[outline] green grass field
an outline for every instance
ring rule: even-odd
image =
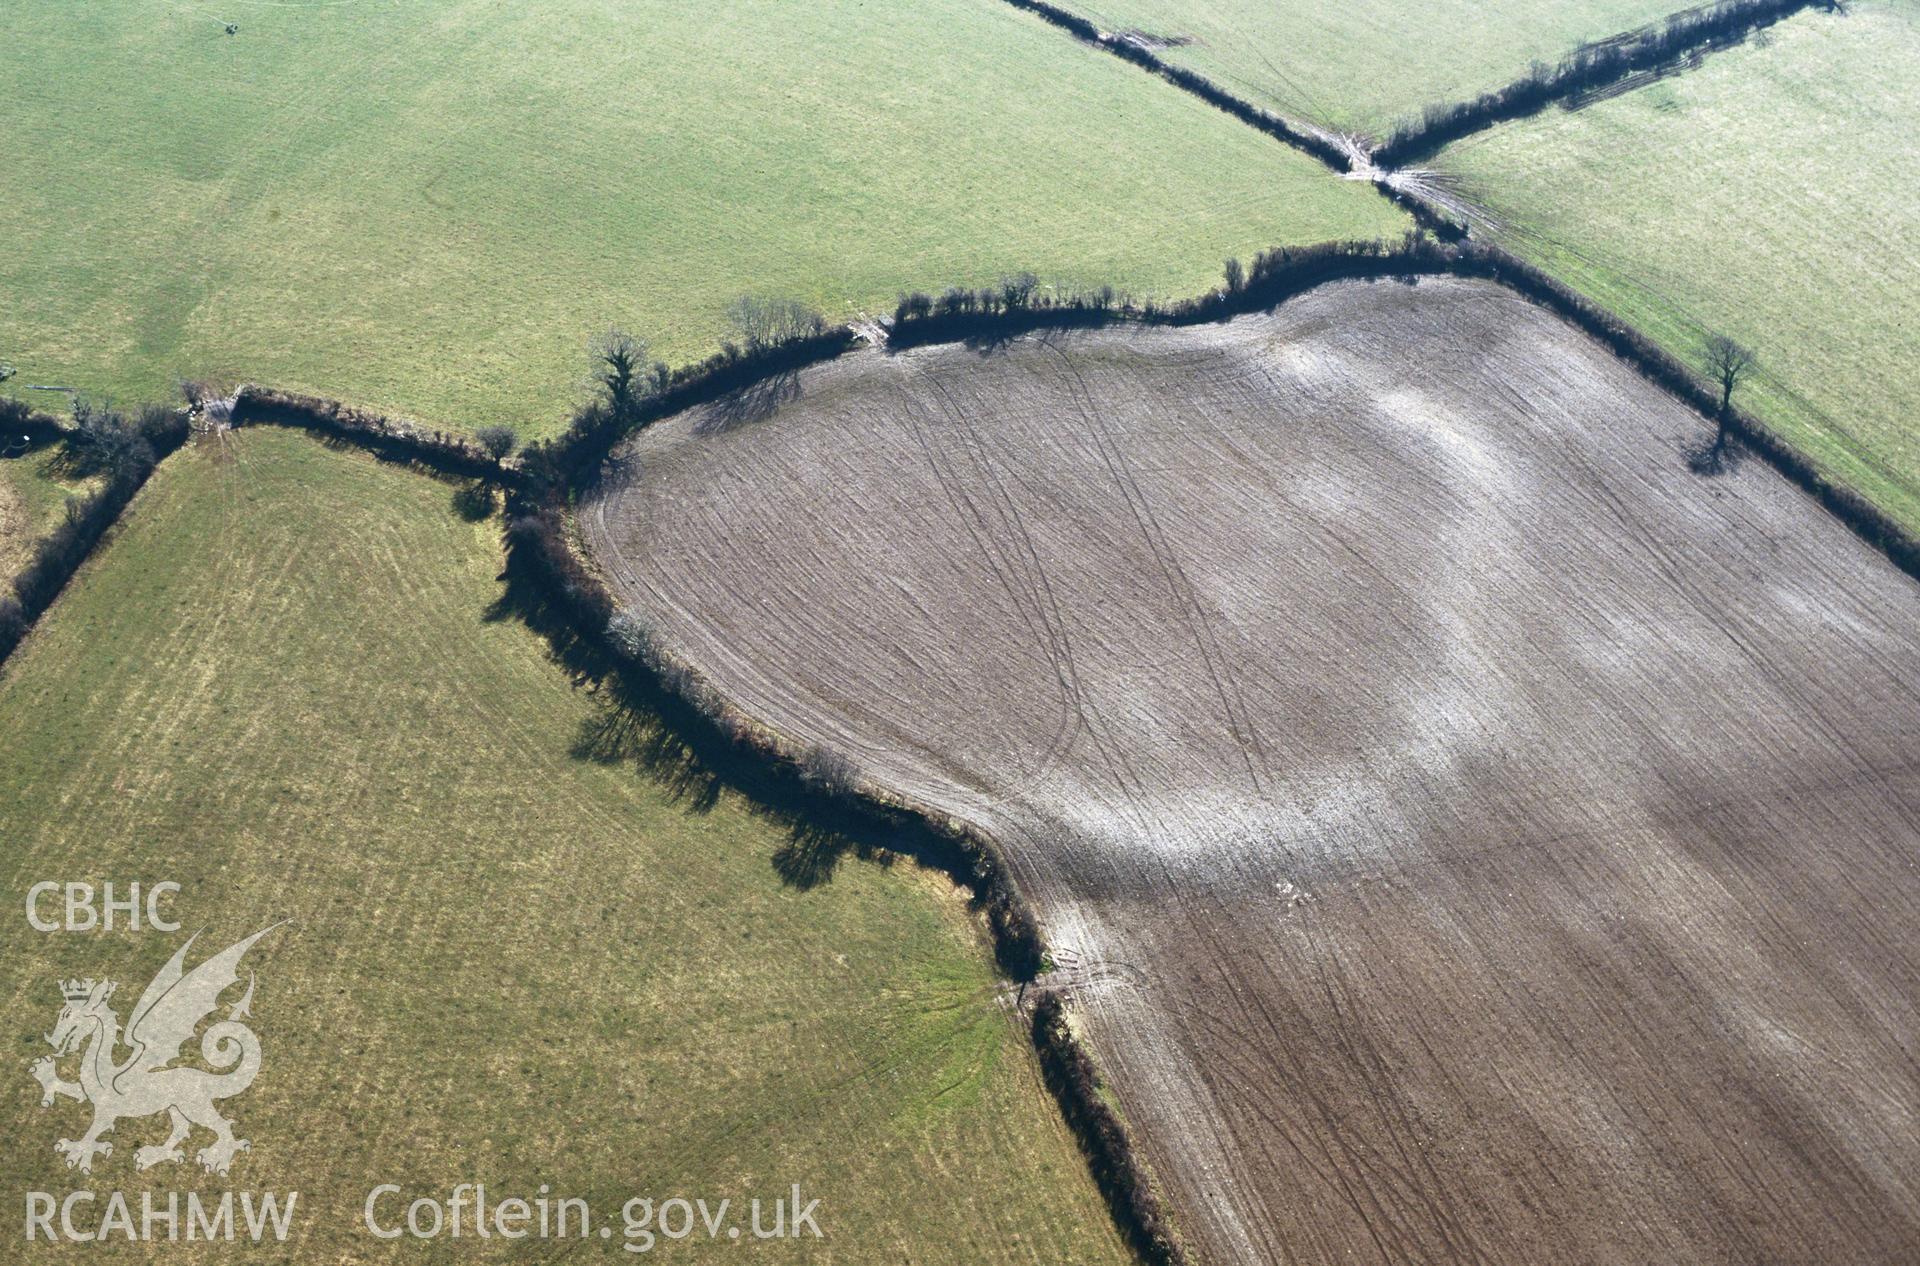
[[[59,445],[45,445],[21,451],[18,456],[0,457],[0,593],[11,592],[3,587],[5,580],[15,574],[28,557],[33,542],[58,523],[68,497],[87,494],[98,481],[72,478],[61,469]],[[19,442],[19,436],[0,435],[0,452],[8,451],[8,441]]]
[[[1417,115],[1426,104],[1466,99],[1519,77],[1532,60],[1554,61],[1575,46],[1648,23],[1686,6],[1678,0],[1425,0],[1416,10],[1385,0],[1335,4],[1296,0],[1075,0],[1065,5],[1109,31],[1141,31],[1158,37],[1186,37],[1191,43],[1158,50],[1164,58],[1208,76],[1228,89],[1286,116],[1334,131],[1384,136],[1399,119]]]
[[[456,0],[400,5],[247,5],[231,38],[209,9],[131,0],[100,6],[23,5],[8,13],[0,92],[9,197],[0,202],[0,349],[25,382],[57,382],[126,401],[167,395],[178,377],[251,378],[450,424],[517,423],[533,433],[557,428],[583,377],[586,337],[614,322],[646,336],[672,362],[707,355],[725,334],[725,305],[745,291],[805,299],[837,318],[890,308],[899,289],[985,282],[1024,268],[1053,283],[1113,283],[1143,295],[1187,295],[1217,283],[1222,259],[1271,245],[1402,232],[1404,217],[1370,192],[997,0],[931,0],[910,10],[853,1],[638,6],[586,0],[527,6]]]
[[[1444,151],[1436,163],[1505,226],[1493,235],[1621,314],[1697,366],[1705,333],[1724,332],[1759,351],[1762,373],[1737,399],[1832,473],[1920,529],[1920,369],[1911,353],[1920,336],[1914,273],[1920,258],[1920,153],[1913,145],[1914,120],[1920,117],[1920,11],[1909,4],[1854,4],[1846,17],[1807,12],[1771,29],[1770,37],[1708,59],[1700,68],[1574,112],[1552,111],[1468,139]]]
[[[18,1218],[24,1191],[72,1188],[52,1144],[85,1128],[85,1110],[68,1099],[43,1112],[27,1069],[60,1007],[59,977],[112,976],[122,1016],[186,933],[35,934],[19,914],[27,885],[43,878],[183,883],[170,907],[208,954],[277,919],[297,919],[257,946],[253,1021],[266,1055],[258,1083],[226,1105],[254,1146],[224,1182],[183,1166],[135,1174],[132,1150],[165,1134],[161,1118],[124,1121],[92,1178],[99,1189],[299,1190],[297,1262],[549,1260],[562,1245],[377,1242],[359,1227],[364,1194],[380,1181],[443,1200],[454,1181],[486,1181],[496,1198],[548,1184],[611,1216],[628,1195],[766,1198],[800,1182],[829,1238],[792,1260],[1057,1263],[1124,1260],[1108,1215],[1039,1077],[1020,1022],[997,1002],[986,946],[951,884],[912,865],[845,860],[822,886],[784,886],[770,861],[786,832],[728,791],[707,809],[634,765],[573,754],[601,712],[520,622],[489,613],[499,593],[498,521],[469,523],[450,510],[451,487],[285,431],[239,431],[224,448],[189,447],[163,464],[124,522],[0,677],[0,863],[16,914],[0,922],[0,985],[11,1057],[0,1103],[0,1183]],[[617,1236],[568,1260],[625,1261]],[[667,1259],[709,1256],[683,1243]]]

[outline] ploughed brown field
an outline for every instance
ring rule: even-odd
[[[1086,1033],[1192,1246],[1209,1262],[1776,1262],[1912,1260],[1920,1240],[1920,588],[1759,461],[1707,479],[1687,467],[1708,428],[1575,330],[1497,287],[1435,280],[1327,286],[1266,315],[1191,330],[1116,330],[853,356],[660,424],[629,445],[624,478],[585,508],[598,561],[665,645],[770,728],[848,754],[871,782],[996,834],[1041,918]]]

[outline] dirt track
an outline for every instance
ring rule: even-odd
[[[1055,944],[1074,956],[1081,1018],[1194,1247],[1209,1261],[1913,1261],[1920,1243],[1920,589],[1757,461],[1708,482],[1685,465],[1705,426],[1568,327],[1492,286],[1433,280],[1325,287],[1270,315],[1189,331],[1118,331],[850,357],[731,405],[672,418],[633,444],[633,479],[587,507],[587,533],[627,602],[751,715],[854,756],[867,776],[995,831]]]

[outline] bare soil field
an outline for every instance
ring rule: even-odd
[[[1190,330],[1117,330],[853,356],[655,426],[624,450],[626,477],[583,507],[597,559],[661,642],[769,727],[847,753],[873,783],[985,827],[1003,841],[1077,997],[1078,1017],[1192,1246],[1209,1262],[1910,1262],[1920,1242],[1920,589],[1757,460],[1705,479],[1687,466],[1707,427],[1573,329],[1497,287],[1450,280],[1327,286],[1268,314]]]

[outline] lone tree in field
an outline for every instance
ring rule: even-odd
[[[1725,335],[1713,335],[1706,342],[1708,370],[1720,386],[1721,393],[1717,415],[1718,426],[1714,447],[1716,453],[1723,450],[1728,439],[1732,396],[1740,381],[1755,365],[1757,356],[1749,349]]]
[[[644,342],[616,327],[594,338],[588,348],[595,380],[605,392],[607,405],[616,423],[625,423],[632,415],[638,400],[639,391],[636,384],[647,358],[647,349]]]

